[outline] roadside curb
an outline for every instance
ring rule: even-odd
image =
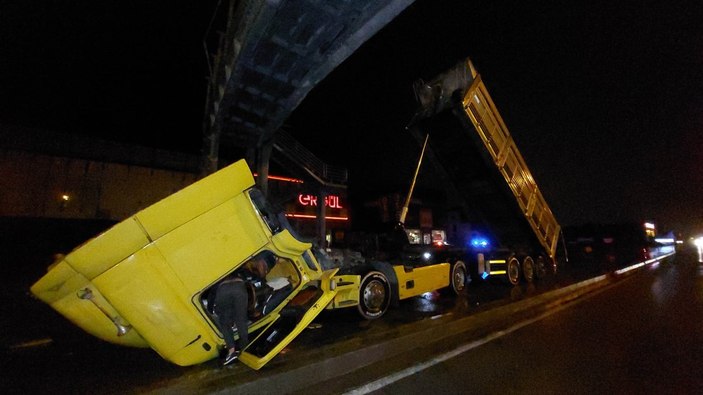
[[[407,352],[421,344],[425,345],[440,342],[448,338],[472,332],[480,336],[484,336],[515,320],[517,315],[521,316],[534,315],[558,305],[563,305],[610,283],[609,276],[603,275],[559,289],[458,319],[448,318],[433,320],[427,320],[405,325],[396,332],[392,338],[388,338],[363,346],[352,340],[343,343],[354,343],[347,346],[341,344],[340,348],[349,350],[330,358],[323,358],[287,371],[253,381],[228,387],[215,393],[235,392],[239,394],[271,393],[280,392],[283,387],[288,392],[298,391],[310,385],[311,375],[314,375],[314,382],[323,382],[350,373],[367,366]]]

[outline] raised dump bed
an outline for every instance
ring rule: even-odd
[[[461,221],[467,224],[471,234],[481,233],[487,235],[495,248],[491,252],[506,251],[518,258],[519,264],[523,264],[528,256],[534,261],[548,260],[554,263],[560,227],[533,177],[479,74],[468,59],[428,82],[418,81],[414,87],[421,107],[409,128],[419,138],[429,133],[430,137],[427,155],[442,175],[450,191],[450,200],[454,202],[461,214]],[[486,250],[478,257],[479,271],[486,268],[483,261],[491,251]],[[460,242],[468,242],[470,235],[459,235]],[[533,262],[526,263],[533,266]]]

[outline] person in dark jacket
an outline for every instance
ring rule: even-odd
[[[265,283],[266,276],[277,260],[271,252],[265,251],[244,264],[242,269],[236,271],[224,279],[217,287],[214,300],[214,311],[218,318],[220,328],[224,338],[227,351],[222,365],[227,365],[236,360],[241,352],[249,344],[248,333],[248,319],[251,314],[253,319],[258,318],[250,305],[256,306],[256,300],[249,300],[250,296],[256,298],[256,293],[252,283],[253,295],[249,295],[247,282],[254,283]],[[234,329],[235,327],[239,336],[238,342],[234,341]]]
[[[222,365],[226,365],[237,359],[241,351],[248,343],[248,319],[247,315],[248,303],[248,297],[247,288],[244,280],[234,273],[219,284],[215,297],[214,311],[218,317],[219,325],[223,335],[227,349],[227,353]],[[234,328],[235,326],[239,335],[238,344],[238,348],[234,338]]]

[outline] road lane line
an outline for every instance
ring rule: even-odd
[[[567,306],[561,306],[552,311],[543,314],[535,318],[523,321],[507,329],[493,333],[479,340],[471,342],[451,351],[431,359],[430,360],[395,373],[347,392],[344,395],[361,395],[370,393],[402,379],[422,371],[475,348],[508,334],[542,319],[566,307]]]
[[[388,385],[422,371],[485,344],[552,315],[572,305],[572,303],[567,303],[556,307],[536,317],[522,321],[504,330],[495,332],[481,339],[468,343],[453,350],[422,363],[403,370],[351,390],[345,393],[345,395],[363,395],[380,389]],[[623,269],[622,273],[656,262],[673,255],[673,253],[638,263]],[[582,301],[599,292],[596,292],[579,299]],[[598,277],[598,279],[605,278],[605,275]]]
[[[495,332],[483,338],[461,346],[456,349],[431,359],[428,361],[395,373],[347,392],[344,395],[361,395],[369,393],[382,388],[394,382],[410,376],[438,364],[492,341],[538,321],[548,317],[572,305],[570,303],[565,305],[561,305],[536,317],[522,321],[504,330]]]

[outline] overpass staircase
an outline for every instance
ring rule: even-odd
[[[316,181],[322,186],[330,187],[345,188],[348,180],[348,172],[346,168],[332,165],[326,163],[319,158],[284,130],[280,130],[274,135],[273,148],[288,160],[307,173],[307,175]]]

